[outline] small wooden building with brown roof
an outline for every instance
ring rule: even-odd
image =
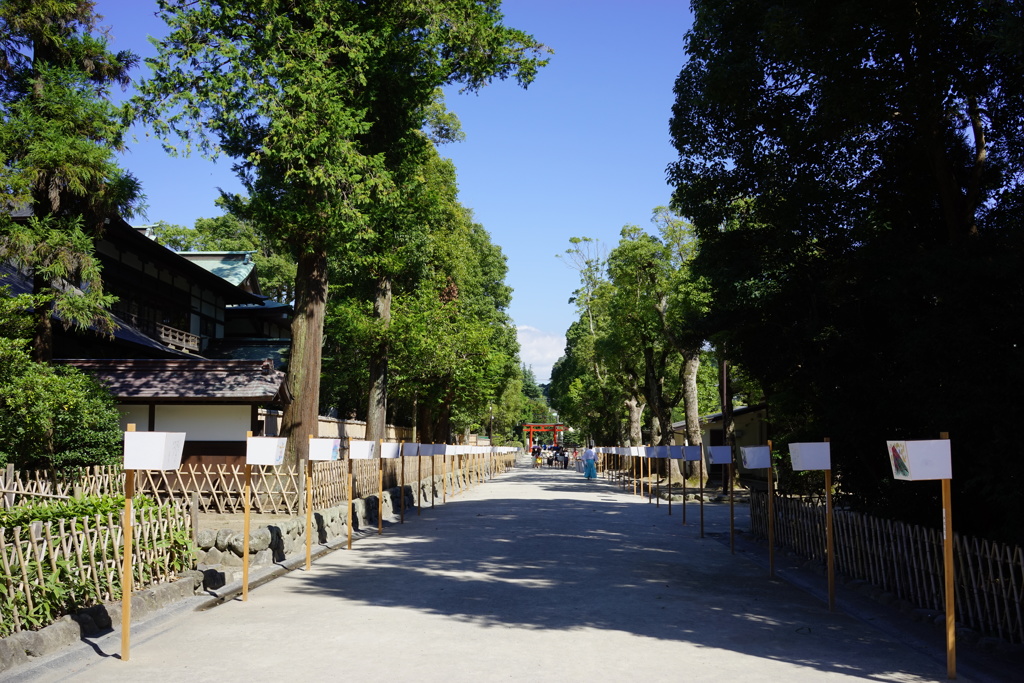
[[[290,402],[284,372],[276,370],[272,362],[255,360],[165,359],[66,359],[55,362],[75,367],[92,375],[110,391],[119,403],[123,426],[133,422],[139,431],[183,431],[187,433],[182,463],[244,464],[246,431],[259,436],[264,429],[257,412],[260,406],[283,406]]]

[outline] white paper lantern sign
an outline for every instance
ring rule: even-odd
[[[340,448],[341,440],[328,438],[317,438],[309,440],[309,460],[314,461],[336,461],[340,459]]]
[[[741,447],[740,449],[742,466],[747,469],[766,469],[770,467],[771,463],[771,458],[769,446],[754,446],[750,447]]]
[[[400,455],[400,444],[396,443],[380,443],[380,457],[383,459],[397,459]]]
[[[123,466],[125,470],[174,470],[179,469],[186,433],[181,432],[144,432],[132,431],[124,433],[124,462]]]
[[[700,445],[683,445],[683,460],[689,463],[694,463],[700,459]]]
[[[732,447],[725,445],[720,446],[711,446],[707,448],[709,455],[710,464],[723,465],[727,465],[732,464]],[[765,464],[763,465],[757,465],[751,467],[769,467]]]
[[[911,481],[945,479],[952,479],[950,441],[946,439],[939,440],[905,441],[887,441],[887,447],[889,459],[895,479]]]
[[[421,445],[417,443],[404,443],[402,446],[402,455],[406,457],[415,457],[421,454],[420,451]]]
[[[349,443],[349,458],[352,460],[369,460],[374,458],[376,445],[376,441],[352,440]]]
[[[283,464],[287,442],[287,438],[279,437],[247,437],[246,465],[254,465],[277,466]]]
[[[792,469],[796,471],[809,470],[831,470],[830,442],[809,442],[807,443],[791,443],[789,447]]]

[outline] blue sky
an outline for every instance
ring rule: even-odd
[[[614,246],[623,224],[649,225],[652,208],[668,203],[671,189],[665,182],[665,167],[675,158],[668,134],[673,82],[684,62],[683,37],[692,22],[686,3],[679,0],[507,0],[502,4],[506,24],[527,31],[556,52],[527,91],[508,81],[494,84],[471,96],[449,92],[447,104],[461,119],[466,141],[442,147],[441,153],[453,160],[458,170],[460,198],[508,257],[508,283],[515,291],[509,312],[518,327],[523,361],[532,367],[539,382],[547,381],[552,363],[563,353],[565,331],[577,315],[568,300],[578,285],[577,275],[555,256],[568,249],[570,236],[589,236]],[[217,188],[238,189],[227,159],[171,158],[141,129],[121,163],[141,180],[147,199],[147,215],[134,223],[164,221],[191,226],[196,218],[216,215]],[[111,33],[113,49],[129,49],[144,57],[153,53],[145,36],[163,34],[163,23],[154,17],[155,4],[140,0],[99,0],[96,5]],[[145,67],[138,69],[137,78],[145,77]]]

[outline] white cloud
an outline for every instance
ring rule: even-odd
[[[522,325],[517,327],[517,336],[520,346],[520,356],[523,363],[532,369],[538,383],[544,384],[549,382],[553,364],[563,355],[566,342],[564,335],[546,332],[531,326]]]

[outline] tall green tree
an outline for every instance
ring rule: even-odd
[[[296,259],[297,266],[289,382],[295,400],[286,412],[283,428],[292,438],[292,451],[303,458],[306,434],[315,431],[319,393],[324,314],[328,291],[328,258],[335,253],[363,259],[380,276],[374,297],[376,314],[386,329],[390,315],[390,245],[401,240],[409,226],[387,211],[387,206],[403,207],[399,191],[406,185],[405,162],[423,148],[421,130],[439,85],[460,82],[473,91],[493,78],[515,77],[528,84],[540,62],[533,54],[538,46],[528,35],[501,26],[497,3],[466,0],[396,1],[367,4],[340,0],[312,0],[300,4],[284,0],[161,0],[160,14],[172,29],[153,61],[154,77],[143,90],[150,119],[162,133],[174,133],[210,152],[222,151],[232,157],[249,198],[230,198],[229,207]],[[386,358],[370,357],[386,374]],[[387,407],[381,395],[375,395],[375,410]]]
[[[825,5],[811,1],[735,3],[711,0],[694,3],[695,21],[685,43],[689,59],[677,79],[671,133],[680,158],[670,169],[676,210],[692,219],[701,244],[695,267],[710,283],[714,304],[708,319],[709,332],[764,386],[780,438],[832,438],[837,480],[855,504],[921,521],[933,493],[925,487],[894,484],[880,445],[889,437],[933,438],[942,430],[953,434],[956,495],[971,491],[993,502],[983,516],[967,510],[957,524],[991,532],[993,519],[1014,519],[1024,511],[1024,467],[997,455],[1012,447],[1010,439],[988,428],[993,396],[1006,397],[999,410],[1017,412],[1022,329],[1016,272],[1021,269],[1024,110],[1018,96],[1024,86],[1024,47],[1013,36],[1023,24],[1018,3],[982,0],[922,3],[851,0]],[[1006,525],[998,532],[1019,538],[1019,531]]]
[[[138,181],[115,165],[114,153],[122,150],[128,119],[126,111],[108,100],[112,86],[128,84],[128,73],[138,59],[129,52],[110,52],[105,37],[97,31],[98,16],[91,1],[3,0],[0,4],[0,190],[7,208],[0,219],[0,257],[17,263],[33,273],[32,307],[35,313],[35,333],[31,351],[38,360],[49,360],[53,350],[52,316],[56,314],[65,324],[111,331],[113,323],[107,311],[112,299],[103,292],[99,266],[93,254],[93,240],[102,233],[106,221],[117,215],[131,216],[140,196]]]

